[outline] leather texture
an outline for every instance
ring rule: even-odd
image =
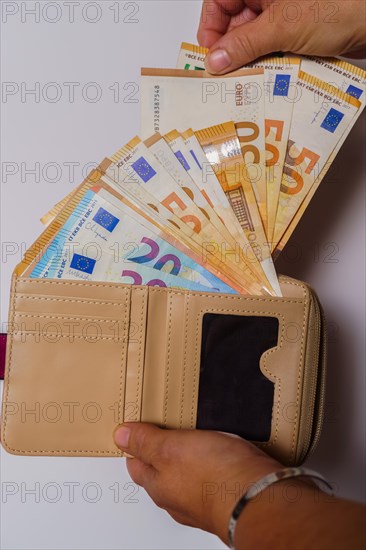
[[[95,456],[122,456],[121,451],[114,445],[112,433],[117,424],[127,421],[149,421],[164,427],[192,429],[196,427],[199,389],[203,316],[207,313],[254,317],[272,317],[278,320],[278,343],[261,355],[259,365],[262,374],[273,383],[274,393],[269,441],[256,443],[285,464],[296,464],[303,460],[313,441],[313,426],[321,422],[321,395],[324,385],[319,390],[320,370],[319,362],[322,324],[316,297],[306,284],[284,277],[279,278],[284,297],[228,295],[106,283],[21,278],[14,273],[12,282],[1,429],[3,445],[8,452],[20,455]]]

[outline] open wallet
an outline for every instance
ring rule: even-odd
[[[146,421],[168,428],[220,430],[248,439],[285,464],[292,465],[302,463],[319,439],[323,413],[325,370],[325,327],[318,298],[305,283],[281,276],[280,281],[283,297],[222,294],[115,283],[49,279],[33,279],[18,276],[15,271],[12,281],[1,430],[3,447],[9,452],[17,455],[118,457],[124,455],[114,444],[112,433],[117,424],[127,421]]]

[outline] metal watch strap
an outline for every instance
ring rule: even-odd
[[[228,526],[228,536],[230,548],[234,549],[234,539],[237,522],[240,515],[244,508],[250,500],[254,498],[265,489],[269,486],[282,480],[295,477],[303,476],[312,478],[325,484],[328,489],[332,492],[332,488],[322,475],[317,472],[307,468],[288,467],[276,472],[273,472],[263,477],[250,487],[238,501],[233,510]]]

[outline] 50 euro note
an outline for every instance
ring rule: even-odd
[[[171,147],[179,152],[184,160],[181,164],[184,168],[191,176],[201,190],[202,194],[225,226],[232,237],[240,247],[244,254],[247,261],[256,270],[257,259],[241,226],[234,213],[211,164],[208,160],[193,130],[189,129],[179,134],[176,130],[165,136],[168,140]],[[173,132],[174,138],[169,139]],[[263,274],[261,270],[261,278]]]
[[[215,76],[203,71],[190,71],[174,69],[152,69],[142,68],[141,73],[141,132],[144,138],[155,132],[166,134],[173,128],[183,132],[188,126],[195,130],[231,120],[235,123],[243,155],[256,196],[262,218],[265,223],[267,208],[266,203],[264,101],[264,92],[263,69],[244,69],[230,73],[229,75]]]
[[[206,48],[198,45],[185,42],[182,42],[178,55],[177,63],[176,68],[180,69],[189,70],[205,70],[205,66],[204,64],[205,58],[209,50]]]
[[[295,57],[289,58],[266,57],[248,65],[254,68],[260,67],[264,69],[265,103],[264,101],[265,121],[266,176],[267,194],[267,220],[266,233],[270,244],[273,239],[277,209],[279,200],[281,183],[289,133],[291,124],[294,103],[296,99],[297,82],[300,65],[300,59]]]
[[[113,155],[110,162],[104,168],[103,180],[130,199],[140,211],[145,213],[151,220],[165,231],[194,252],[200,259],[199,263],[210,269],[207,265],[215,269],[214,273],[235,289],[247,293],[258,293],[268,292],[264,286],[260,283],[244,260],[240,250],[232,250],[208,220],[204,218],[204,225],[197,223],[189,224],[189,210],[187,206],[190,200],[188,196],[161,166],[152,153],[142,142],[139,138],[135,138]],[[205,234],[201,228],[206,228]]]
[[[79,202],[75,202],[74,208],[59,219],[64,222],[41,253],[29,267],[26,273],[32,278],[51,278],[117,282],[128,284],[183,288],[191,290],[202,290],[216,292],[222,290],[234,292],[218,280],[214,280],[216,287],[203,285],[192,278],[212,282],[213,277],[200,269],[200,273],[195,273],[193,263],[174,249],[166,242],[141,225],[134,214],[127,206],[117,202],[118,208],[109,201],[114,201],[115,197],[102,188],[85,188],[78,191]],[[184,263],[186,277],[180,277]],[[147,247],[148,252],[141,250]]]
[[[294,94],[301,59],[294,57],[275,57],[267,56],[245,66],[252,68],[262,68],[264,72],[264,102],[266,167],[265,172],[266,194],[266,216],[260,209],[268,241],[272,240],[285,156],[294,102],[296,98]],[[205,69],[204,60],[209,50],[200,46],[183,42],[181,46],[177,64],[177,68],[189,70]]]
[[[365,107],[366,99],[366,71],[345,61],[334,58],[302,57],[301,62],[301,67],[303,71],[323,80],[343,92],[355,98],[360,102],[360,106],[353,118],[350,126],[337,143],[320,173],[316,178],[310,190],[305,197],[280,240],[277,244],[276,251],[277,256],[281,252],[287,243],[322,181],[353,126],[361,114]]]
[[[188,153],[187,148],[182,137],[177,131],[173,130],[163,137],[159,134],[155,134],[149,138],[144,143],[154,155],[161,165],[201,211],[212,224],[215,228],[231,246],[235,246],[234,240],[224,223],[219,217],[213,208],[208,195],[203,194],[199,186],[199,182],[194,178],[195,174],[192,167],[188,163]]]
[[[321,80],[307,73],[300,71],[297,85],[301,96],[294,107],[282,180],[273,241],[275,248],[289,226],[303,201],[326,165],[327,161],[338,144],[341,138],[348,134],[350,130],[361,105],[357,99],[343,92]]]
[[[269,244],[267,240],[253,190],[247,175],[246,166],[242,157],[240,145],[233,122],[227,122],[222,124],[199,130],[195,134],[205,153],[207,158],[214,168],[219,181],[244,232],[266,276],[277,295],[281,295],[277,276],[271,256]]]
[[[182,164],[192,175],[199,186],[203,187],[202,194],[210,202],[206,208],[210,213],[210,217],[214,224],[225,237],[233,248],[238,248],[243,254],[244,260],[260,280],[265,282],[266,287],[271,289],[277,292],[279,288],[274,289],[263,269],[259,259],[255,254],[246,234],[242,228],[231,208],[216,176],[214,188],[210,188],[204,185],[205,176],[202,169],[202,165],[209,162],[197,138],[192,130],[186,131],[186,136],[190,149],[186,144],[181,134],[174,130],[164,136],[175,153],[179,154]],[[216,205],[220,205],[219,201],[214,199],[219,188],[221,192],[220,197],[222,204],[228,203],[230,216],[224,212],[224,217],[228,219],[229,224],[227,227],[233,226],[233,233],[229,232],[224,223],[215,212],[213,201]],[[231,224],[233,216],[239,226]],[[254,202],[255,202],[253,191],[250,187]],[[258,213],[259,219],[258,223],[261,224],[261,220]],[[198,159],[201,159],[202,164],[201,166]],[[255,212],[259,213],[257,207]]]

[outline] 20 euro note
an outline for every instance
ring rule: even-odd
[[[341,138],[349,133],[356,115],[361,104],[357,99],[318,79],[311,75],[300,71],[297,84],[301,97],[294,107],[282,180],[273,241],[275,247],[293,219],[301,204],[325,166],[327,161]]]
[[[232,260],[232,251],[222,240],[215,242],[210,232],[205,239],[183,220],[151,193],[150,189],[161,193],[159,176],[161,172],[160,167],[153,155],[144,145],[146,158],[140,154],[142,149],[140,140],[133,140],[112,156],[111,161],[104,166],[103,180],[131,200],[139,210],[149,217],[152,222],[175,239],[177,243],[182,243],[198,257],[201,264],[227,283],[240,292],[257,294],[267,292],[266,288],[253,278],[253,274],[243,259],[240,251],[234,251],[235,255]],[[144,171],[147,170],[149,186],[145,185],[143,177],[147,179],[146,175],[138,173],[140,161],[144,163]],[[155,182],[149,181],[155,178]],[[138,162],[137,167],[134,162]],[[147,160],[147,169],[145,166]]]
[[[235,122],[242,151],[248,170],[249,177],[255,191],[262,219],[266,217],[265,143],[264,138],[264,90],[263,69],[244,69],[220,76],[214,76],[204,71],[192,71],[164,69],[152,69],[142,68],[141,73],[141,133],[146,138],[154,132],[165,134],[173,128],[183,132],[188,126],[196,130],[231,120]]]
[[[262,68],[264,72],[264,100],[265,134],[266,166],[265,174],[266,192],[266,213],[265,217],[260,207],[261,216],[264,222],[264,227],[269,243],[272,240],[283,169],[289,131],[292,116],[293,104],[296,99],[294,91],[301,59],[294,57],[281,58],[268,56],[245,66],[252,68]],[[177,64],[177,68],[189,70],[205,69],[204,60],[209,50],[200,46],[183,42],[181,46]]]
[[[343,60],[332,58],[303,57],[301,61],[301,67],[303,71],[309,73],[318,78],[322,79],[329,84],[334,86],[345,93],[356,98],[360,103],[360,107],[351,122],[351,126],[353,127],[365,107],[366,97],[366,71]],[[336,145],[320,173],[316,178],[313,184],[277,245],[275,254],[279,254],[287,243],[326,174],[328,170],[344,142],[349,132],[345,132]]]
[[[163,271],[158,271],[146,265],[126,265],[125,261],[121,259],[116,260],[113,256],[103,251],[90,251],[86,257],[83,248],[74,247],[72,256],[68,247],[61,250],[57,239],[51,244],[45,255],[45,259],[40,261],[29,274],[29,278],[44,278],[107,282],[112,282],[133,285],[141,285],[185,289],[195,291],[213,292],[213,289]],[[57,253],[51,257],[53,243],[58,249]]]
[[[133,209],[113,195],[105,188],[101,187],[96,193],[98,212],[93,219],[94,223],[87,229],[95,233],[95,239],[104,243],[103,248],[107,246],[107,250],[116,257],[125,259],[132,263],[143,264],[160,271],[164,271],[200,284],[219,292],[234,293],[235,291],[218,278],[198,264],[163,238],[155,226],[146,219],[136,213]]]
[[[241,152],[239,141],[236,134],[235,126],[231,121],[203,129],[195,132],[196,136],[204,151],[209,161],[215,169],[216,174],[236,216],[253,249],[264,272],[276,294],[281,295],[276,272],[271,258],[270,249],[264,230],[252,187],[248,178],[245,164]]]
[[[115,208],[110,202],[99,195],[98,190],[88,189],[81,196],[74,208],[40,255],[30,266],[27,272],[30,278],[51,278],[117,282],[128,284],[171,287],[218,292],[220,288],[208,287],[190,279],[179,276],[184,258],[175,254],[163,254],[157,258],[157,262],[151,262],[153,254],[157,248],[172,252],[177,252],[161,239],[149,239],[150,232],[138,226],[138,222],[132,218],[121,208]],[[150,247],[150,254],[134,257],[134,261],[130,260],[136,252],[137,243],[141,240]],[[193,272],[190,266],[186,266],[186,276]],[[170,264],[171,272],[164,270],[166,264]],[[233,291],[224,285],[225,291]],[[115,235],[110,235],[119,227]],[[116,244],[120,245],[117,254]],[[145,265],[148,261],[153,265]],[[110,195],[105,191],[106,198]]]

